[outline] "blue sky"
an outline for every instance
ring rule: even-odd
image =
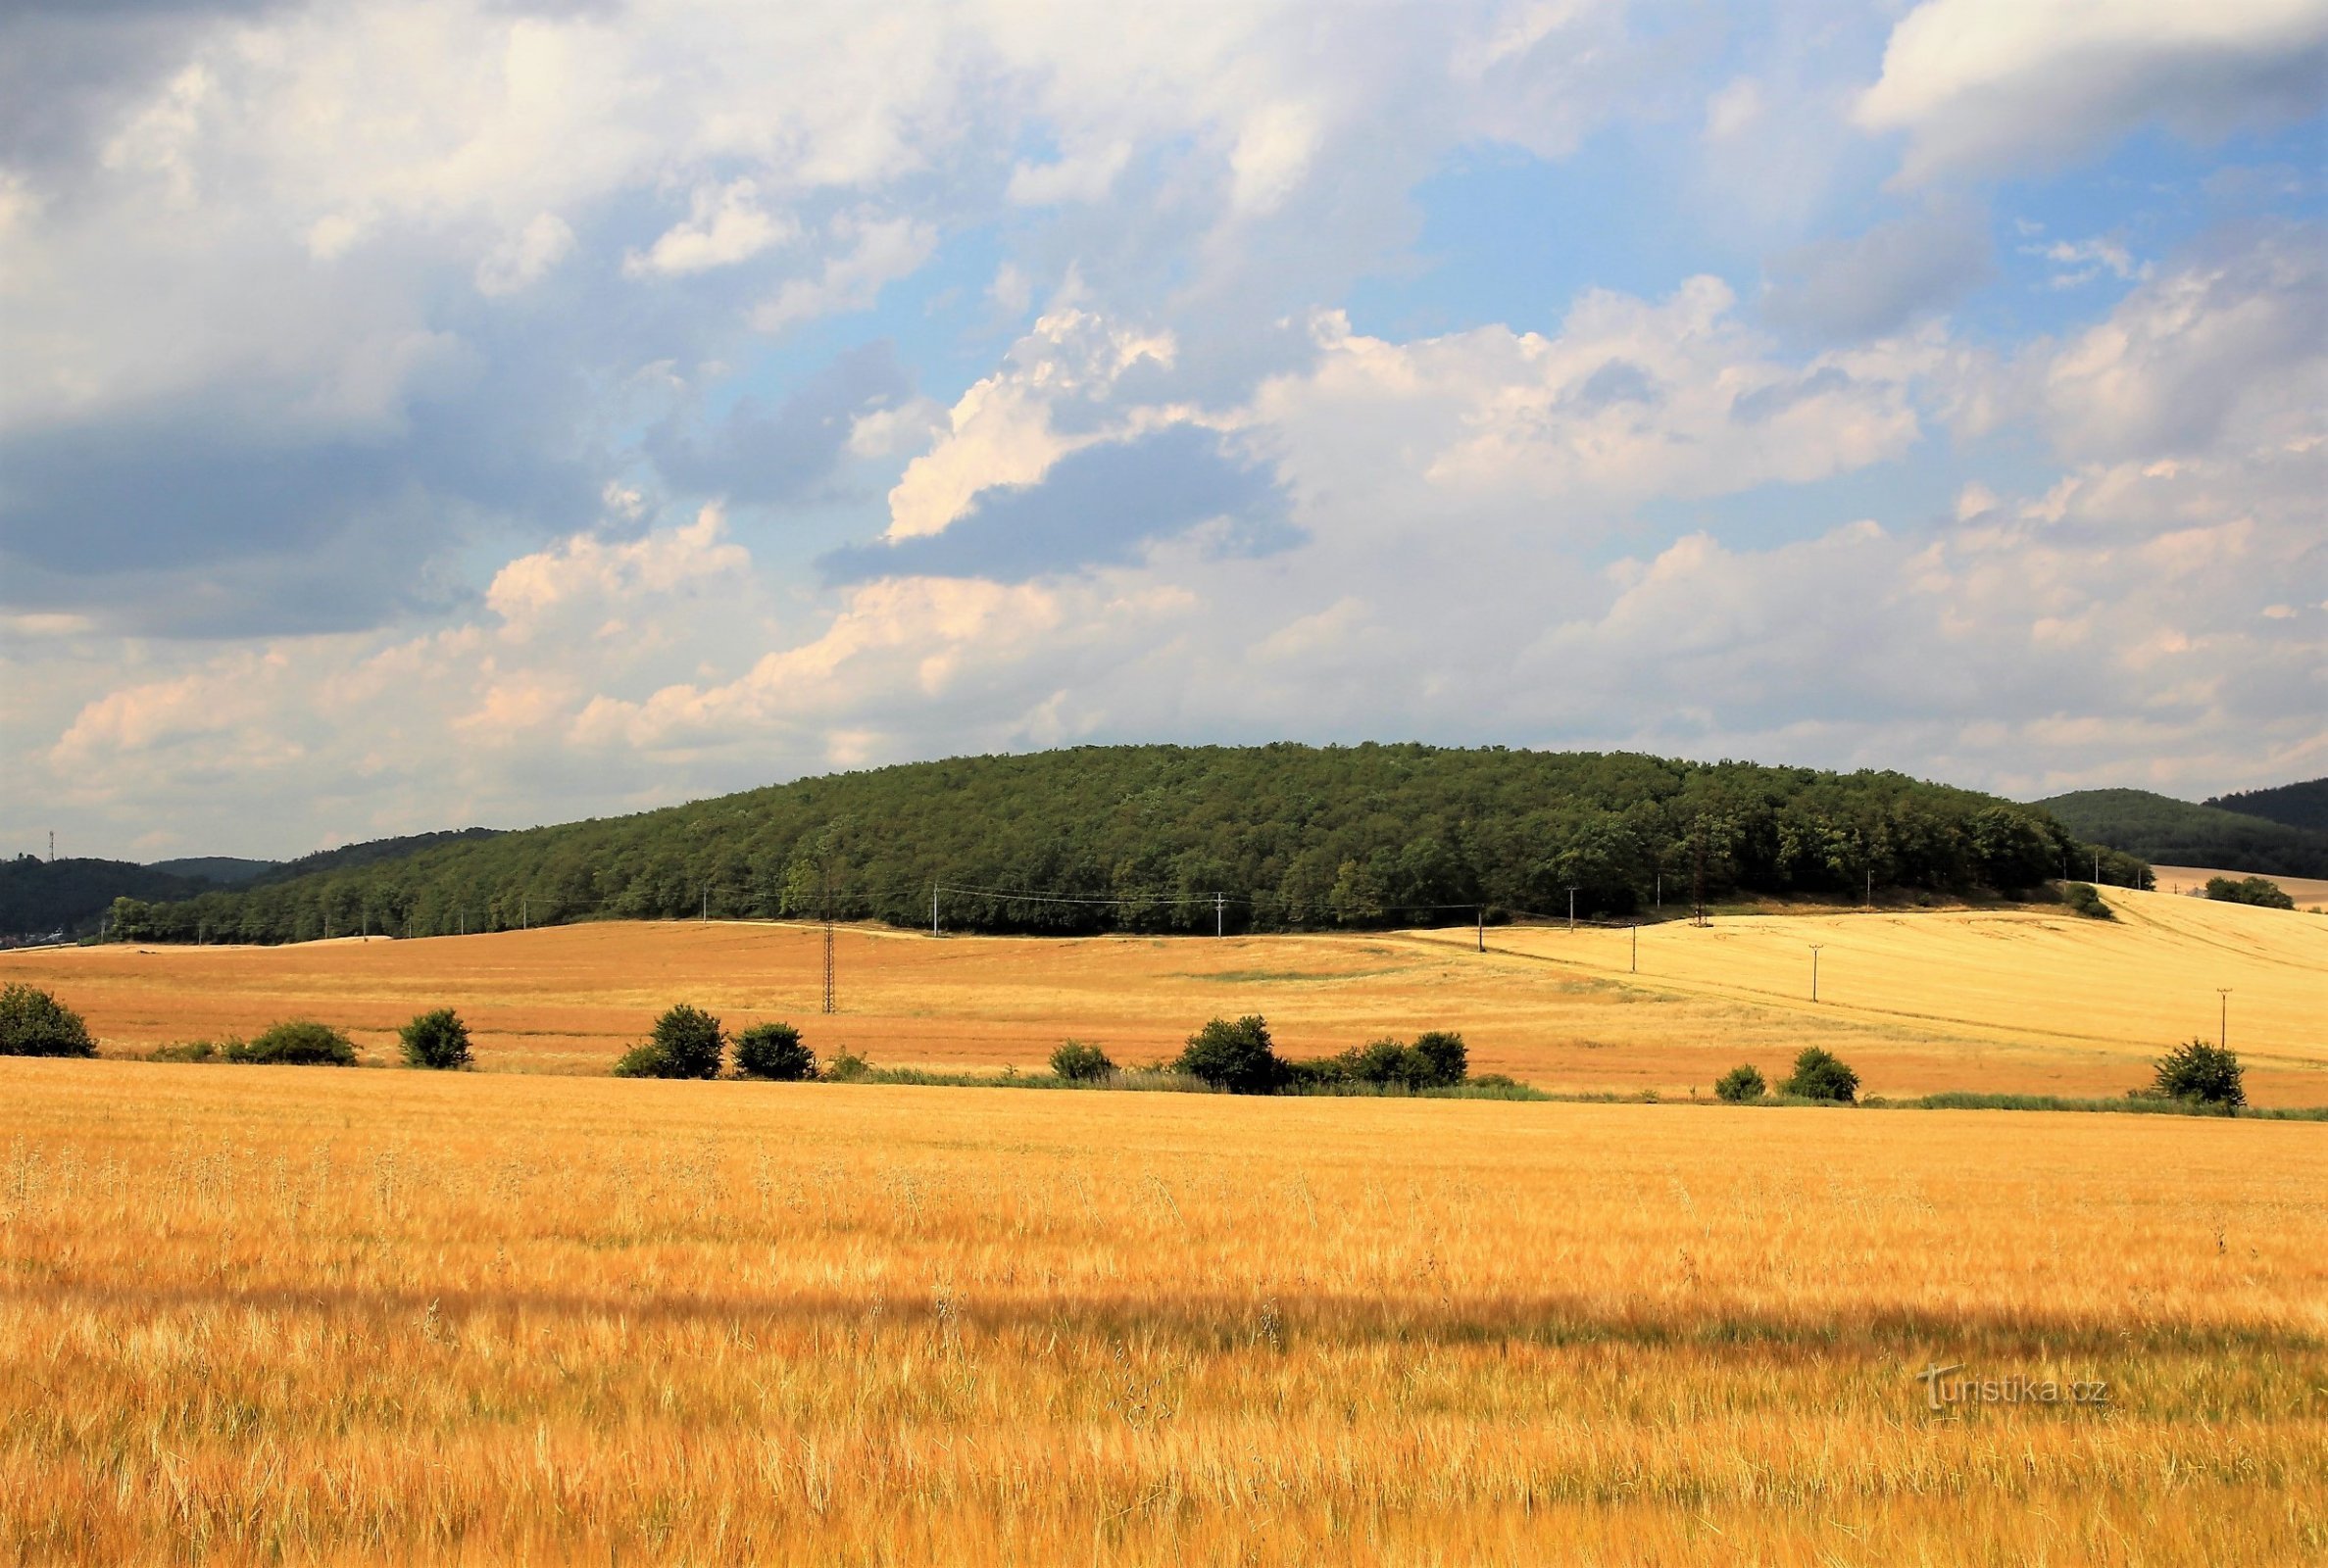
[[[385,833],[626,810],[842,766],[1091,741],[1424,739],[1893,767],[2026,797],[2106,783],[2200,796],[2328,772],[2328,296],[2321,244],[2328,0],[1749,6],[1206,3],[1117,17],[1060,5],[348,4],[17,6],[0,26],[0,846],[124,856],[292,853]]]

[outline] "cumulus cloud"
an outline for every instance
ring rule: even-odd
[[[625,257],[624,271],[631,276],[677,276],[734,265],[793,239],[798,233],[798,223],[787,215],[770,215],[761,207],[756,182],[745,178],[720,186],[700,187],[692,194],[690,219],[663,233],[646,252]]]
[[[2012,0],[1925,0],[1897,24],[1888,42],[1879,80],[1860,97],[1856,118],[1870,130],[1906,133],[1902,178],[1912,183],[1954,172],[2052,166],[2149,123],[2162,122],[2188,137],[2212,140],[2243,126],[2289,122],[2318,111],[2328,87],[2328,7],[2322,0],[2256,0],[2226,6],[2189,5],[2177,0],[2081,0],[2045,6]]]
[[[2316,228],[2260,234],[2251,243],[2196,256],[2139,287],[2105,318],[2054,352],[2037,368],[2045,416],[2062,454],[2076,460],[2174,457],[2209,448],[2229,433],[2247,445],[2295,446],[2317,442],[2324,436],[2321,389],[2328,384],[2328,272]]]

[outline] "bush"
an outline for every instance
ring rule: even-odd
[[[70,1057],[94,1057],[96,1046],[82,1018],[44,991],[22,984],[10,984],[0,991],[0,1055]]]
[[[1072,1082],[1093,1082],[1112,1076],[1117,1067],[1100,1047],[1073,1040],[1066,1040],[1055,1051],[1050,1059],[1051,1070],[1061,1079]]]
[[[842,1082],[854,1082],[867,1077],[873,1069],[868,1059],[844,1046],[831,1059],[820,1076],[827,1081]]]
[[[735,1038],[735,1070],[739,1077],[773,1081],[794,1082],[813,1080],[818,1073],[815,1054],[803,1044],[800,1030],[786,1022],[767,1022],[745,1029]]]
[[[2238,1108],[2245,1105],[2244,1071],[2234,1053],[2195,1039],[2167,1053],[2155,1062],[2154,1092],[2160,1097]]]
[[[246,1044],[235,1043],[227,1049],[227,1058],[232,1061],[255,1064],[357,1065],[358,1057],[353,1043],[344,1033],[317,1020],[299,1019],[276,1023]]]
[[[1435,1030],[1418,1035],[1412,1048],[1428,1064],[1431,1074],[1430,1082],[1433,1086],[1450,1087],[1464,1082],[1467,1076],[1467,1049],[1461,1033]]]
[[[1859,1081],[1855,1071],[1834,1055],[1819,1048],[1811,1047],[1802,1052],[1796,1059],[1794,1073],[1780,1087],[1782,1093],[1803,1099],[1847,1103],[1856,1102]]]
[[[689,1004],[678,1004],[666,1011],[655,1023],[650,1039],[624,1053],[613,1069],[616,1076],[635,1078],[715,1079],[721,1070],[726,1042],[719,1019]]]
[[[1768,1090],[1763,1075],[1753,1064],[1740,1064],[1722,1075],[1713,1088],[1717,1099],[1726,1102],[1741,1103],[1761,1100]]]
[[[2295,907],[2294,900],[2275,883],[2262,876],[2236,878],[2218,876],[2209,879],[2205,885],[2205,894],[2209,900],[2291,910]]]
[[[158,1062],[204,1062],[240,1059],[238,1054],[248,1049],[240,1039],[230,1039],[223,1045],[206,1040],[173,1043],[154,1048],[148,1054],[147,1059]]]
[[[2087,918],[2112,919],[2115,915],[2092,884],[2081,882],[2071,882],[2064,885],[2062,892],[2063,903],[2074,913]]]
[[[1290,1077],[1287,1064],[1275,1054],[1264,1018],[1249,1014],[1232,1023],[1215,1017],[1191,1037],[1176,1063],[1176,1068],[1214,1088],[1242,1094],[1268,1094],[1284,1086]]]
[[[452,1008],[439,1008],[417,1015],[400,1030],[400,1045],[404,1061],[409,1067],[439,1070],[469,1069],[473,1063],[471,1040],[465,1023]]]

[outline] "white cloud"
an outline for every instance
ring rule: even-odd
[[[2045,416],[2060,450],[2071,459],[2154,459],[2205,449],[2226,435],[2243,446],[2279,446],[2321,439],[2328,424],[2319,393],[2328,383],[2328,272],[2315,231],[2300,231],[2265,238],[2244,249],[2197,258],[2138,287],[2104,319],[2053,353],[2037,367]]]
[[[817,277],[791,279],[753,313],[753,325],[770,333],[819,316],[867,309],[874,303],[882,286],[915,273],[936,249],[936,229],[923,221],[907,218],[877,219],[845,215],[833,221],[830,234],[839,251],[827,259]]]
[[[570,253],[575,240],[571,228],[555,214],[537,214],[523,228],[495,246],[479,263],[474,275],[478,291],[490,297],[518,292],[539,281]]]
[[[1093,201],[1105,196],[1131,158],[1132,148],[1127,140],[1117,139],[1077,151],[1046,164],[1019,163],[1013,172],[1006,190],[1007,199],[1016,205],[1034,207]]]
[[[623,270],[630,276],[678,276],[734,265],[796,238],[799,224],[787,215],[771,215],[761,207],[757,184],[748,178],[722,185],[699,187],[691,197],[691,219],[665,231],[644,254],[634,253],[624,259]]]
[[[1056,427],[1052,414],[1059,403],[1106,404],[1118,376],[1143,363],[1169,367],[1175,351],[1171,335],[1114,326],[1091,313],[1064,304],[1044,316],[1012,350],[1006,368],[972,385],[951,409],[946,431],[929,451],[914,460],[889,494],[889,538],[902,539],[938,533],[963,513],[977,492],[990,486],[1033,483],[1061,457],[1121,429],[1128,413],[1071,434]]]
[[[2239,126],[2292,120],[2318,110],[2328,75],[2328,0],[2247,0],[2224,6],[2179,0],[1927,0],[1900,22],[1889,40],[1880,79],[1861,96],[1856,117],[1866,129],[1907,133],[1903,178],[1916,182],[1947,173],[2047,166],[2100,146],[2148,122],[2162,122],[2189,136],[2212,140]]]

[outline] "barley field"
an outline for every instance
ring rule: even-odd
[[[2315,1125],[2108,1116],[1084,1094],[4,1059],[0,1081],[0,1561],[23,1563],[1732,1563],[2225,1564],[2316,1560],[2328,1546],[2328,1146]],[[2054,1380],[2059,1403],[1978,1397]]]
[[[811,926],[735,923],[609,923],[464,938],[310,944],[276,949],[111,948],[0,954],[0,979],[42,985],[84,1013],[110,1054],[138,1054],[169,1042],[251,1034],[283,1017],[309,1014],[348,1028],[376,1059],[392,1058],[394,1029],[421,1007],[453,1004],[471,1021],[486,1070],[601,1073],[671,1002],[694,1001],[736,1024],[787,1017],[825,1054],[845,1046],[884,1065],[1037,1069],[1064,1037],[1095,1040],[1125,1064],[1169,1057],[1207,1017],[1263,1013],[1289,1054],[1325,1054],[1381,1035],[1453,1027],[1467,1036],[1474,1065],[1558,1091],[1704,1095],[1727,1067],[1752,1059],[1775,1080],[1803,1045],[1821,1044],[1851,1059],[1871,1094],[1909,1096],[1951,1089],[2111,1097],[2148,1080],[2148,1063],[2170,1045],[2218,1030],[2221,986],[2230,986],[2230,1036],[2259,1104],[2328,1104],[2328,918],[2110,889],[2114,921],[2083,920],[2053,906],[1896,911],[1772,910],[1643,927],[1637,942],[1623,929],[1490,928],[1484,955],[1469,931],[1196,938],[1000,939],[844,927],[838,939],[840,1013],[820,1017],[821,930]],[[1820,943],[1820,1001],[1809,1001],[1810,944]]]

